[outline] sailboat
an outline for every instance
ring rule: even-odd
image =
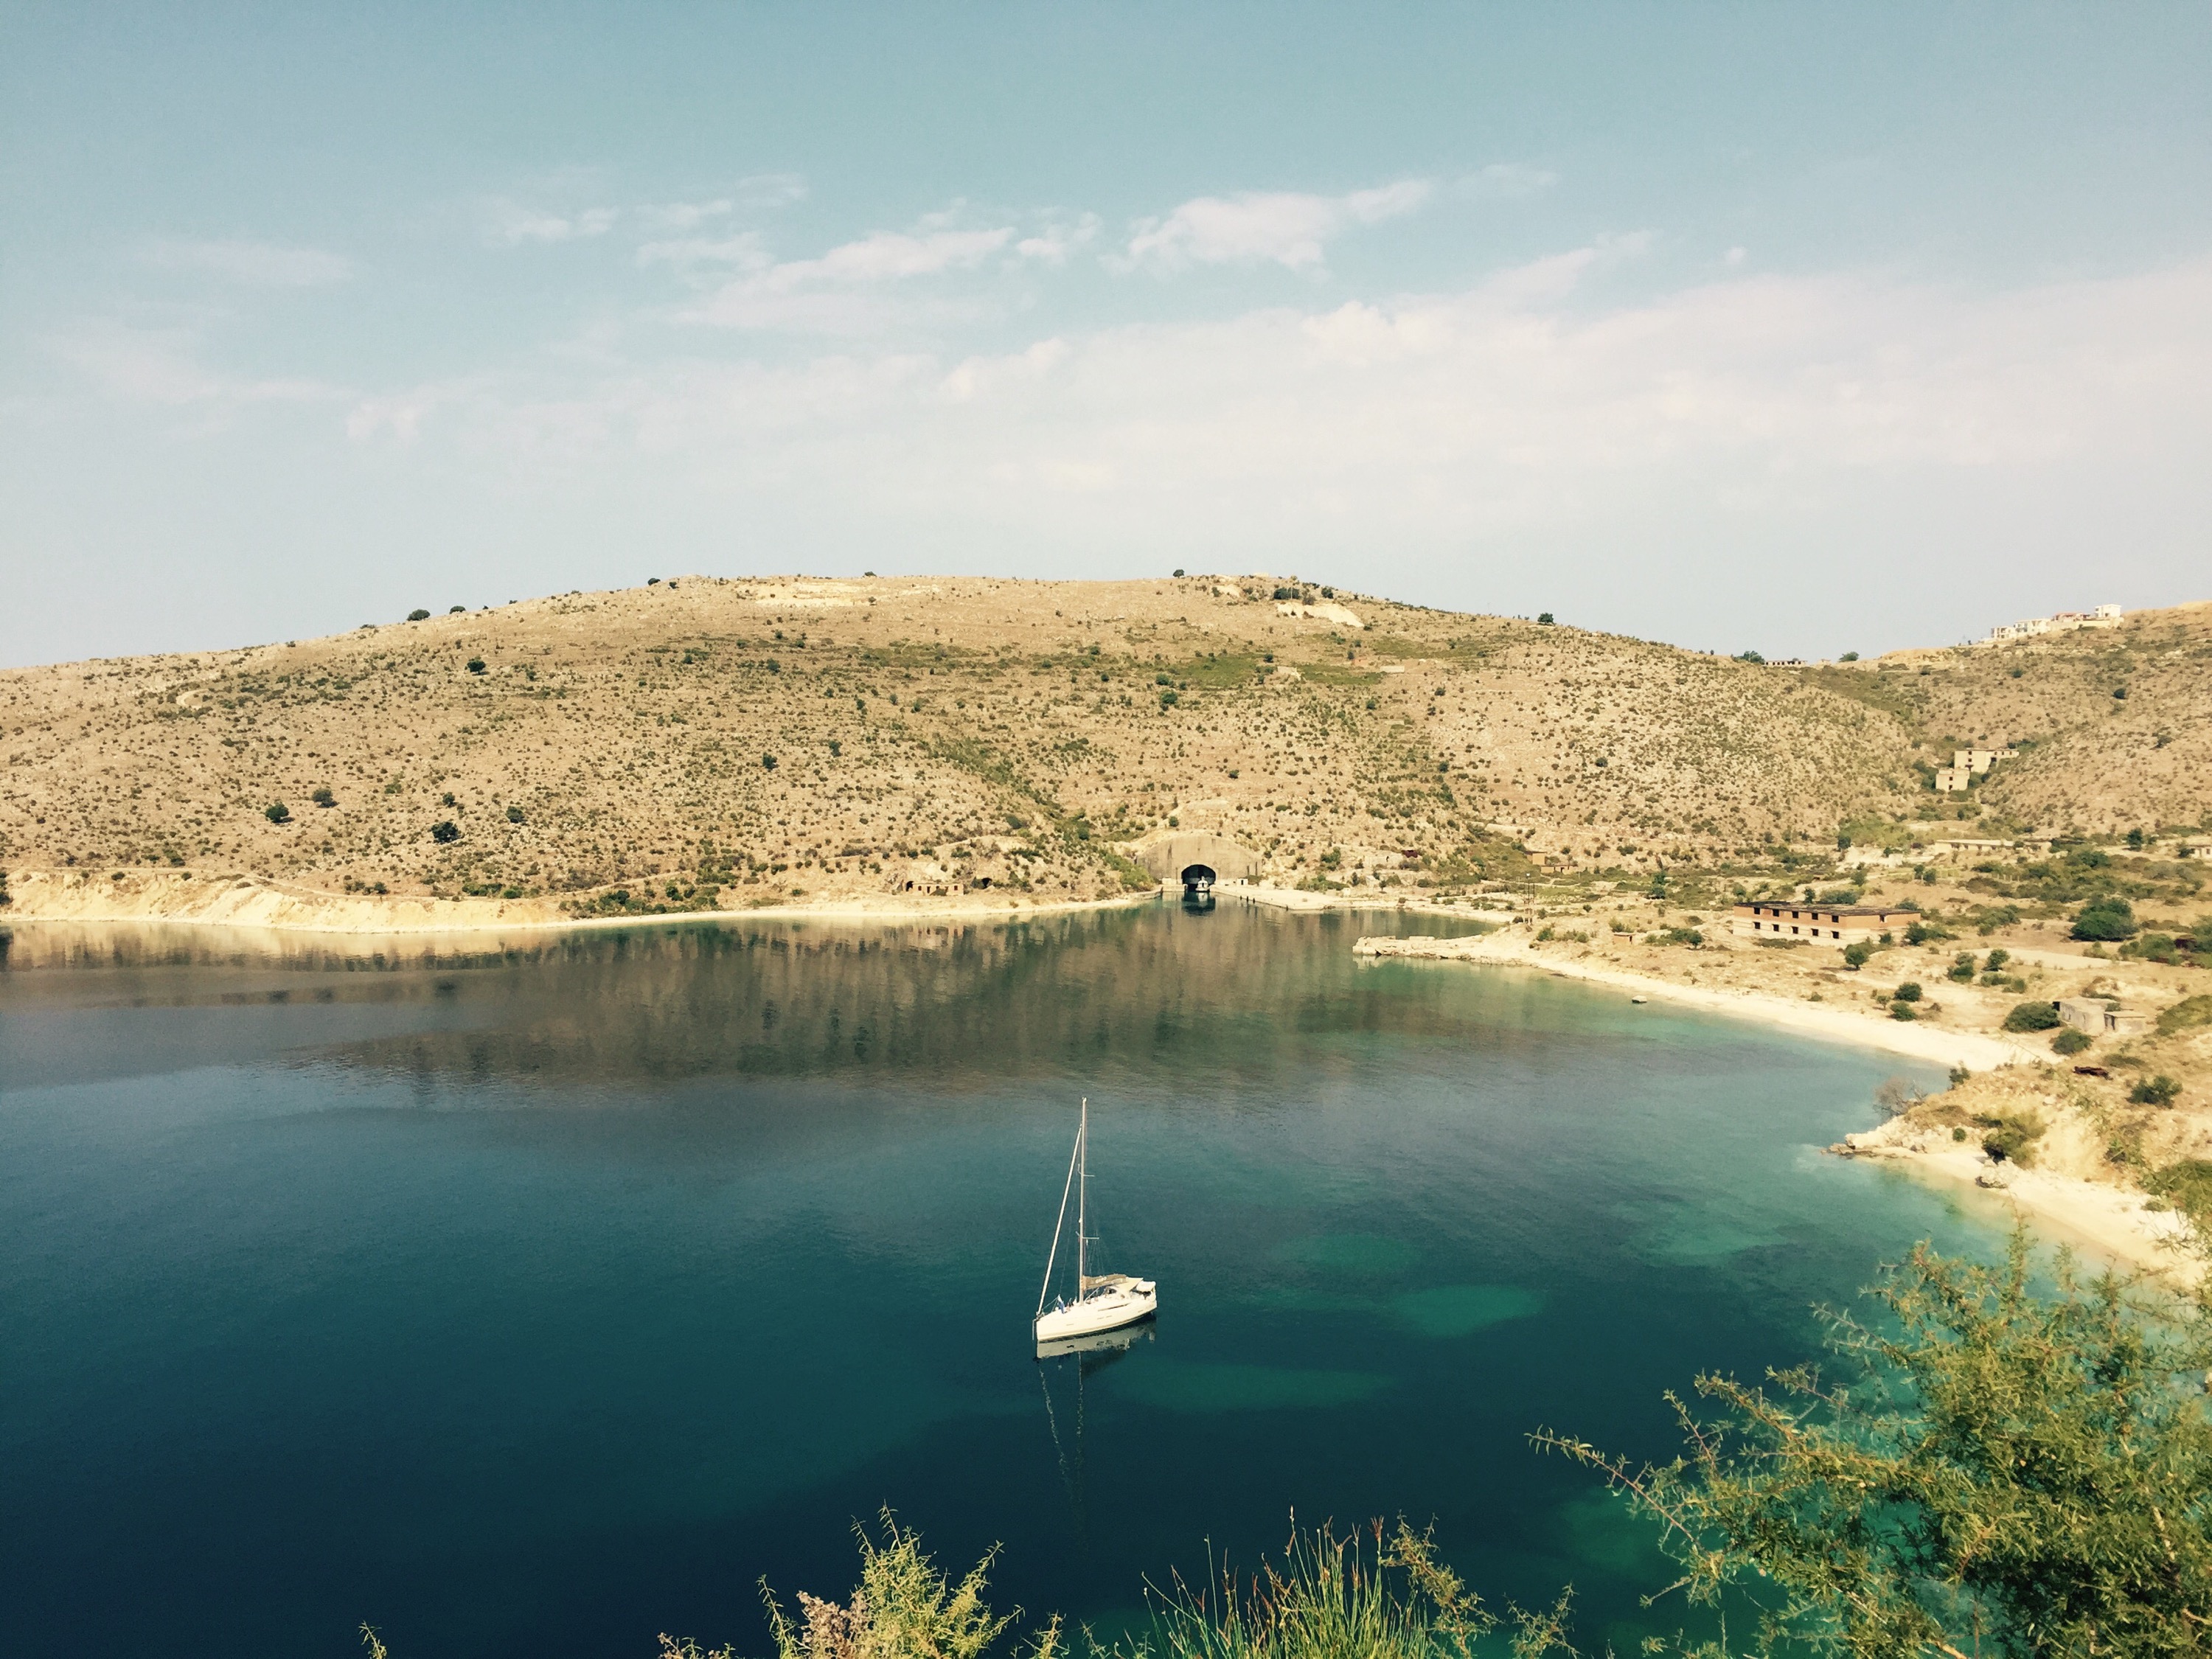
[[[1118,1273],[1093,1276],[1090,1272],[1089,1246],[1098,1241],[1087,1234],[1087,1097],[1082,1103],[1077,1135],[1033,1327],[1033,1337],[1041,1345],[1114,1329],[1152,1316],[1158,1309],[1155,1282]],[[1077,1206],[1077,1295],[1073,1300],[1051,1299],[1053,1275],[1071,1193]]]

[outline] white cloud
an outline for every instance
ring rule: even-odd
[[[740,179],[736,187],[738,198],[743,205],[753,208],[782,207],[806,198],[809,187],[802,175],[791,173],[775,173],[750,176]]]
[[[1427,180],[1406,180],[1336,198],[1288,192],[1249,192],[1230,198],[1206,197],[1186,202],[1163,218],[1139,222],[1127,246],[1124,264],[1171,270],[1194,264],[1277,263],[1294,270],[1322,264],[1328,243],[1354,225],[1376,223],[1418,210],[1432,191]]]
[[[544,396],[512,384],[471,392],[450,414],[454,442],[564,492],[596,478],[619,497],[633,469],[651,466],[653,513],[713,524],[732,512],[787,525],[821,556],[859,556],[887,537],[961,561],[1022,548],[1052,568],[1109,568],[1139,545],[1231,568],[1276,568],[1357,547],[1407,566],[1465,559],[1468,548],[1549,549],[1607,572],[1605,604],[1664,569],[1696,570],[1732,537],[1753,547],[1730,592],[1774,604],[1785,571],[1829,584],[1851,581],[1853,535],[1879,549],[1923,544],[1938,521],[2027,539],[2107,535],[2115,505],[2174,525],[2212,518],[2200,453],[2212,422],[2212,258],[2142,276],[1982,295],[1867,273],[1726,278],[1627,304],[1597,304],[1577,284],[1613,254],[1595,246],[1511,270],[1464,291],[1311,308],[1272,307],[1215,321],[1056,334],[1017,350],[945,362],[908,348],[766,361],[633,365]],[[879,245],[812,266],[876,280],[988,255],[986,244],[923,249]],[[793,272],[776,278],[791,301],[855,296],[807,291]],[[1992,575],[2021,556],[2018,539],[1986,556]],[[1534,580],[1525,556],[1495,580]]]
[[[1461,181],[1460,188],[1467,194],[1486,199],[1523,199],[1542,193],[1558,182],[1558,175],[1551,171],[1519,163],[1494,163],[1484,167]]]
[[[422,435],[426,423],[434,416],[448,409],[465,408],[493,391],[494,383],[489,377],[477,376],[447,381],[428,382],[399,391],[358,399],[348,411],[343,426],[348,439],[360,444],[386,438],[403,446],[413,445]]]
[[[181,240],[163,239],[150,243],[141,252],[145,262],[162,269],[198,271],[252,285],[293,288],[321,286],[343,283],[353,276],[353,265],[345,257],[322,250],[242,240]]]
[[[176,406],[236,406],[255,404],[324,401],[344,396],[341,389],[303,377],[246,375],[210,368],[205,361],[204,343],[198,331],[190,328],[135,326],[115,321],[93,321],[47,340],[49,348],[106,394],[125,402]]]
[[[488,202],[482,214],[483,239],[494,246],[512,246],[526,244],[548,245],[599,237],[611,232],[619,217],[617,209],[594,208],[565,214],[531,208],[507,198]]]
[[[847,331],[877,326],[897,313],[872,291],[918,278],[975,268],[1007,248],[1015,238],[1011,227],[975,230],[933,229],[919,234],[879,232],[831,249],[819,257],[767,264],[726,284],[683,315],[684,320],[744,328],[785,327],[820,331]]]
[[[718,239],[687,237],[647,242],[639,247],[635,258],[641,268],[664,264],[686,271],[702,266],[723,266],[748,270],[763,270],[775,263],[757,233],[746,232]]]
[[[710,221],[729,215],[736,205],[732,199],[726,198],[703,202],[677,202],[645,205],[635,210],[635,217],[646,232],[656,234],[678,234],[694,231]]]
[[[998,389],[1047,377],[1069,358],[1071,349],[1066,340],[1056,337],[1036,343],[1020,353],[994,357],[971,357],[963,362],[945,377],[940,387],[945,397],[963,403]]]
[[[1064,264],[1070,254],[1096,240],[1103,224],[1097,214],[1085,213],[1069,222],[1054,222],[1015,242],[1014,250],[1018,258],[1054,266]]]
[[[765,279],[770,286],[790,289],[817,283],[848,284],[893,281],[975,266],[1007,245],[1014,233],[1008,228],[968,231],[939,230],[921,235],[880,232],[833,249],[817,259],[789,262],[773,268]]]

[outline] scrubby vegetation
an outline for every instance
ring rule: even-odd
[[[2114,942],[2130,939],[2140,930],[2130,905],[2126,899],[2109,895],[2089,902],[2078,914],[2071,929],[2071,937],[2081,940]]]
[[[1830,1345],[1843,1373],[1833,1380],[1809,1365],[1770,1374],[1770,1389],[1720,1376],[1699,1377],[1696,1392],[1723,1413],[1705,1421],[1675,1402],[1688,1449],[1671,1464],[1637,1466],[1569,1437],[1544,1432],[1538,1440],[1597,1469],[1650,1521],[1684,1571],[1679,1588],[1709,1604],[1732,1586],[1760,1592],[1758,1637],[1743,1651],[1834,1653],[1864,1659],[1936,1654],[2167,1656],[2204,1652],[2212,1596],[2212,1429],[2203,1389],[2212,1325],[2198,1304],[2148,1295],[2110,1275],[2084,1285],[2062,1257],[2051,1295],[2037,1294],[2024,1236],[2017,1233],[2002,1267],[1947,1260],[1923,1244],[1875,1288],[1883,1319],[1873,1326],[1832,1315]]]
[[[2212,1024],[2212,994],[2198,994],[2184,1000],[2162,1012],[2156,1024],[2160,1036],[2171,1036],[2189,1030]]]
[[[1705,903],[1727,883],[1860,896],[1869,872],[1837,867],[1847,845],[1911,854],[1935,819],[1982,818],[1974,833],[2010,836],[2039,821],[2063,837],[2048,856],[1992,860],[1970,877],[1979,906],[1909,923],[1908,943],[2039,919],[2132,916],[2137,931],[2108,939],[2154,962],[2189,959],[2188,934],[2148,908],[2197,898],[2212,872],[2171,845],[2206,800],[2212,708],[2201,709],[2208,619],[2191,611],[2146,614],[2122,630],[1985,653],[1922,653],[1813,668],[1742,662],[1556,624],[1439,612],[1291,581],[1191,577],[1109,584],[687,580],[444,615],[301,643],[0,674],[10,764],[43,789],[0,804],[0,848],[22,872],[190,866],[337,892],[447,893],[490,884],[571,896],[698,871],[700,842],[744,853],[743,904],[789,896],[770,870],[805,871],[810,896],[996,890],[1026,902],[1109,898],[1125,891],[1129,844],[1171,826],[1222,834],[1249,849],[1276,883],[1451,896],[1555,876]],[[1978,742],[1994,727],[2021,749],[1956,800],[1923,787],[1948,744]],[[304,799],[332,793],[308,826],[261,817],[270,799]],[[2116,656],[2132,662],[2124,709],[2105,696]],[[2108,850],[2130,829],[2140,849]]]
[[[2046,1127],[2039,1119],[2021,1113],[1984,1114],[1975,1118],[1984,1151],[1996,1162],[2012,1162],[2022,1167],[2032,1167],[2035,1161],[2035,1143],[2044,1133]]]

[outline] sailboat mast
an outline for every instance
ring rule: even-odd
[[[1079,1300],[1087,1289],[1088,1271],[1087,1260],[1087,1097],[1081,1101],[1079,1134],[1079,1182],[1078,1195],[1079,1214],[1079,1277],[1078,1297]]]
[[[1082,1136],[1080,1132],[1072,1152],[1068,1175],[1063,1188],[1063,1196],[1056,1218],[1052,1246],[1048,1254],[1048,1264],[1040,1294],[1037,1312],[1042,1316],[1046,1301],[1050,1294],[1053,1270],[1056,1261],[1057,1246],[1064,1231],[1066,1207],[1070,1188],[1073,1185],[1078,1163],[1082,1149]]]

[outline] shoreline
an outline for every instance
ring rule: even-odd
[[[1753,1020],[1802,1035],[1882,1050],[1907,1057],[1985,1071],[2039,1059],[2031,1050],[2000,1038],[1883,1019],[1837,1007],[1817,1007],[1767,994],[1680,985],[1650,975],[1539,954],[1528,939],[1495,933],[1457,939],[1364,938],[1352,947],[1363,957],[1468,962],[1526,968]]]
[[[12,872],[13,903],[0,909],[0,923],[241,927],[295,934],[376,938],[455,933],[532,933],[750,917],[790,920],[811,918],[925,922],[933,920],[1000,921],[1123,908],[1172,898],[1171,884],[1097,898],[1049,900],[970,894],[943,898],[902,894],[842,895],[811,902],[777,902],[606,915],[569,915],[549,898],[447,897],[334,893],[239,872],[209,874],[170,869],[124,866],[121,884],[81,871],[22,870]],[[1502,926],[1514,919],[1509,913],[1456,908],[1399,897],[1350,897],[1341,893],[1243,884],[1215,888],[1215,896],[1298,914],[1357,910],[1433,915]]]
[[[2014,1216],[2031,1223],[2049,1241],[2127,1269],[2185,1281],[2203,1272],[2178,1248],[2188,1231],[2178,1212],[2147,1210],[2144,1193],[2041,1170],[1999,1166],[1978,1152],[1936,1143],[1902,1117],[1850,1136],[1827,1152],[1881,1163],[1934,1187],[2002,1202]],[[1736,1016],[1801,1036],[1984,1071],[2043,1063],[2048,1057],[1996,1036],[1894,1022],[1839,1008],[1816,1008],[1771,994],[1679,985],[1649,975],[1540,955],[1527,939],[1493,934],[1461,939],[1364,938],[1352,948],[1365,959],[1429,960],[1533,969],[1710,1012]]]
[[[2047,1240],[2125,1269],[2187,1283],[2204,1271],[2186,1255],[2187,1224],[2177,1211],[2147,1211],[2145,1194],[2041,1170],[2013,1170],[1997,1176],[1988,1160],[1969,1151],[1878,1142],[1879,1129],[1855,1138],[1847,1155],[1890,1166],[1931,1188],[1963,1193],[2002,1204],[2016,1218],[2033,1224]]]
[[[286,934],[374,939],[447,934],[543,933],[620,927],[741,920],[866,920],[899,922],[1016,921],[1038,915],[1117,908],[1155,902],[1164,890],[1156,888],[1094,899],[1042,901],[923,899],[886,894],[874,899],[838,898],[815,903],[781,903],[584,916],[559,913],[547,899],[453,898],[330,894],[238,873],[202,877],[164,870],[129,872],[130,899],[118,904],[107,886],[85,885],[77,872],[15,872],[12,904],[0,910],[0,924],[130,927],[154,926],[255,929]]]
[[[942,898],[897,894],[837,896],[811,902],[778,902],[605,915],[574,915],[559,911],[553,899],[337,894],[238,872],[216,873],[125,866],[123,883],[95,880],[88,872],[27,870],[13,872],[13,903],[0,910],[0,927],[13,922],[125,927],[151,925],[258,929],[292,934],[378,939],[443,934],[551,932],[752,917],[788,921],[813,918],[900,922],[1015,921],[1032,916],[1112,909],[1171,899],[1171,884],[1090,899],[1041,900],[972,894]],[[1438,915],[1498,926],[1515,920],[1509,912],[1457,908],[1398,897],[1351,897],[1340,893],[1243,884],[1214,889],[1217,902],[1229,898],[1295,914],[1367,910]]]

